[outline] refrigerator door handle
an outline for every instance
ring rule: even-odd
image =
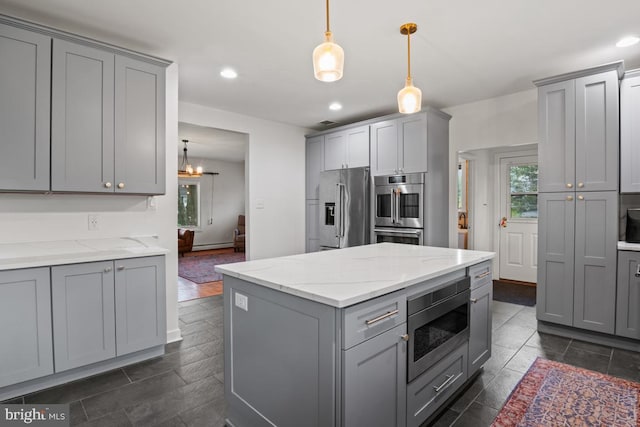
[[[341,192],[340,183],[336,183],[335,192],[335,208],[334,212],[335,230],[335,237],[340,237],[341,217],[341,209],[342,211],[341,202]],[[339,248],[339,242],[338,245]]]
[[[339,205],[338,210],[338,214],[339,220],[337,229],[338,231],[337,237],[344,237],[345,232],[344,227],[345,220],[344,222],[345,214],[344,210],[345,206],[344,199],[346,191],[346,186],[342,183],[338,183],[337,186],[338,193],[337,198]]]

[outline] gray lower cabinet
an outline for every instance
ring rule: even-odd
[[[48,375],[53,373],[53,357],[51,323],[51,307],[49,267],[4,271],[0,271],[0,322],[3,326],[0,332],[0,340],[4,344],[0,346],[0,387],[17,383]]]
[[[640,168],[637,167],[640,162],[640,69],[633,72],[627,72],[622,81],[620,91],[620,191],[623,193],[640,193]]]
[[[165,267],[164,256],[125,259],[115,261],[115,329],[117,356],[164,344],[166,340],[166,312]]]
[[[616,313],[616,335],[634,339],[640,339],[640,252],[624,251],[618,251],[618,258],[617,296]]]
[[[51,268],[52,286],[53,330],[54,337],[55,371],[60,372],[116,357],[114,280],[113,261],[100,262],[55,266]]]
[[[493,285],[491,279],[489,282],[475,289],[471,290],[469,347],[468,368],[468,372],[470,375],[477,371],[491,356],[492,323],[491,310]]]
[[[539,231],[537,315],[539,320],[610,334],[614,333],[615,321],[616,289],[617,214],[618,192],[593,192],[571,193],[540,193],[538,197],[539,203]]]
[[[55,360],[55,371],[60,372],[164,344],[166,339],[164,256],[149,257],[58,266],[51,267],[52,285],[53,327]]]
[[[406,333],[406,322],[398,326],[342,352],[343,383],[343,405],[342,426],[378,426],[382,427],[395,426],[404,426],[406,421],[406,389],[407,343],[400,337]]]
[[[51,56],[51,37],[6,25],[0,23],[0,130],[0,190],[19,191],[48,191],[50,186],[50,100]]]

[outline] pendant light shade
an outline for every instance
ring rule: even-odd
[[[325,41],[316,47],[313,52],[313,58],[314,74],[317,79],[324,82],[332,82],[341,79],[343,75],[344,59],[344,51],[339,45],[333,42],[333,37],[330,30],[329,19],[329,0],[326,0],[326,22]]]
[[[413,85],[411,74],[410,51],[410,34],[417,32],[417,25],[414,23],[408,23],[401,26],[400,29],[401,34],[407,35],[408,50],[407,75],[405,87],[399,91],[397,96],[399,112],[407,114],[415,113],[421,111],[422,95],[421,90]]]

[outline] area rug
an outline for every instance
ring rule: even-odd
[[[179,269],[178,274],[179,276],[199,284],[204,283],[222,280],[222,275],[214,270],[216,265],[233,263],[245,261],[245,253],[241,252],[226,253],[210,255],[183,257],[179,257]]]
[[[536,303],[536,287],[498,280],[493,280],[493,299],[497,301],[505,302],[533,307]]]
[[[523,426],[597,426],[638,427],[638,415],[640,411],[640,384],[581,368],[575,367],[558,362],[537,358],[510,396],[493,423],[491,427]]]

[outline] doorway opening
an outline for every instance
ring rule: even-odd
[[[181,122],[178,127],[179,138],[188,140],[188,159],[193,171],[202,168],[202,174],[188,177],[181,176],[178,180],[177,220],[178,236],[185,233],[191,235],[191,241],[181,248],[179,239],[178,278],[178,302],[217,295],[223,293],[222,276],[214,270],[216,265],[245,261],[245,202],[246,196],[245,169],[248,140],[248,134],[212,128]],[[183,146],[179,145],[178,164],[183,157]]]

